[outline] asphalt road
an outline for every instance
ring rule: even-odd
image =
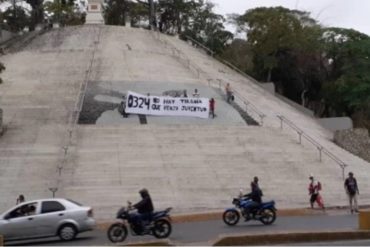
[[[273,225],[269,226],[265,226],[256,221],[252,222],[239,222],[238,226],[230,227],[225,225],[222,220],[185,223],[178,223],[173,225],[173,231],[169,239],[174,243],[181,245],[190,245],[194,244],[201,245],[210,245],[219,235],[226,234],[235,234],[256,232],[257,233],[269,233],[287,231],[301,231],[338,230],[357,229],[357,215],[319,215],[317,216],[306,216],[284,217],[279,217]],[[11,242],[5,244],[7,245],[27,245],[50,246],[74,246],[111,245],[106,236],[106,231],[96,230],[95,231],[81,234],[72,242],[63,242],[56,238],[52,238],[22,242]],[[132,237],[130,234],[126,242],[139,242],[149,240],[154,242],[155,237],[149,236]]]

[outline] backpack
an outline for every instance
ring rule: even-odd
[[[346,187],[348,191],[348,193],[352,195],[356,194],[356,183],[357,183],[355,179],[354,179],[351,181],[347,178],[345,182],[346,183]]]

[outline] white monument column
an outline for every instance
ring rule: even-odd
[[[104,21],[102,13],[103,11],[102,7],[103,1],[104,0],[89,0],[88,7],[88,9],[86,19],[86,24],[104,24]]]

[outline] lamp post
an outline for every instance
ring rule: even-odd
[[[16,18],[16,0],[13,0],[13,11],[14,21]]]
[[[153,30],[154,28],[154,5],[153,0],[149,0],[149,21],[150,29]]]
[[[16,0],[13,0],[13,24],[16,32],[17,31],[18,33],[18,27],[16,23],[17,23],[16,18],[17,17],[16,14]]]
[[[55,196],[55,194],[58,189],[57,187],[52,187],[48,189],[53,193],[53,199]]]

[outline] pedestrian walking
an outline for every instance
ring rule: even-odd
[[[25,202],[25,198],[23,194],[20,194],[16,200],[16,205],[20,204],[21,203]]]
[[[319,181],[315,181],[314,176],[311,174],[309,178],[310,179],[310,183],[308,188],[310,197],[310,202],[311,208],[314,208],[314,203],[316,202],[320,208],[325,209],[322,196],[320,195],[319,191],[323,190],[322,189],[321,183]]]
[[[349,204],[351,213],[353,214],[354,210],[356,212],[358,212],[358,208],[357,195],[359,195],[359,191],[357,183],[357,181],[354,177],[353,172],[349,172],[347,177],[344,183],[345,190],[348,196],[349,200]]]
[[[233,101],[233,96],[232,89],[230,85],[230,83],[227,83],[225,87],[226,97],[228,103],[230,103],[230,101]]]
[[[184,98],[188,98],[187,91],[188,90],[184,90],[183,92],[183,96]]]
[[[210,115],[211,115],[213,119],[215,116],[215,99],[213,98],[211,98],[209,102]]]

